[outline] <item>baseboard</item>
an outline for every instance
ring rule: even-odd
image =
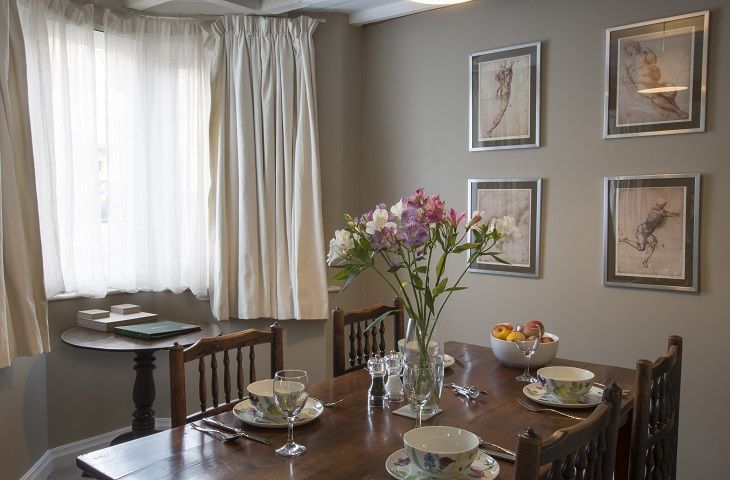
[[[45,480],[53,471],[53,458],[50,450],[47,450],[38,460],[19,480],[33,480],[40,479]]]
[[[76,465],[76,459],[79,455],[103,448],[109,445],[112,440],[118,436],[130,431],[132,427],[125,427],[113,431],[53,448],[47,451],[25,475],[19,480],[46,480],[53,471],[70,467]],[[162,430],[171,428],[171,418],[156,418],[156,428]]]

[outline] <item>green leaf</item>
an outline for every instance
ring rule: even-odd
[[[420,266],[416,268],[416,272],[421,273],[426,273],[428,270],[429,269],[425,266]]]
[[[382,314],[371,322],[369,325],[367,325],[363,332],[366,333],[373,328],[381,323],[387,316],[392,314],[394,310],[389,310]]]
[[[446,292],[458,291],[467,289],[469,287],[451,287],[444,290]]]
[[[460,253],[467,250],[474,249],[478,249],[481,245],[481,243],[473,242],[469,242],[456,246],[453,251],[456,253]]]
[[[445,267],[446,260],[447,258],[447,254],[443,254],[439,259],[436,266],[436,270],[437,278],[439,278],[443,275]]]
[[[425,292],[424,299],[427,307],[428,307],[432,314],[434,314],[434,297],[431,292],[430,290],[426,289]]]
[[[347,278],[350,274],[350,267],[348,266],[349,267],[344,267],[335,274],[333,278],[336,280],[343,280]]]
[[[441,294],[445,290],[448,280],[448,278],[443,278],[436,286],[433,291],[433,294],[434,298]]]
[[[403,266],[402,264],[398,264],[390,267],[387,271],[387,272],[392,273],[394,273],[401,269]]]

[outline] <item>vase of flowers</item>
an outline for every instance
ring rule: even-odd
[[[460,284],[470,265],[481,257],[488,256],[500,263],[505,263],[498,250],[502,242],[519,237],[519,231],[510,217],[491,218],[484,212],[474,212],[468,221],[465,213],[457,214],[454,209],[448,209],[438,195],[428,196],[423,189],[419,189],[388,208],[384,203],[356,218],[345,214],[346,226],[336,231],[327,256],[327,265],[340,269],[334,279],[346,281],[340,289],[345,290],[359,274],[366,270],[375,271],[401,300],[409,318],[405,346],[400,348],[407,361],[443,363],[443,341],[439,319],[452,294],[466,288]],[[455,281],[447,276],[447,266],[450,259],[459,254],[467,254],[467,261]],[[371,322],[367,329],[373,328],[385,319],[387,313]],[[443,376],[443,365],[440,366],[441,380],[438,395],[431,395],[438,402]]]

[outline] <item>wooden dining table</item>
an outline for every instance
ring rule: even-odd
[[[246,425],[229,412],[214,417],[271,441],[271,446],[245,439],[224,443],[187,425],[79,456],[76,463],[83,471],[96,478],[112,480],[202,479],[239,480],[243,478],[268,479],[355,479],[370,480],[391,478],[384,466],[389,455],[403,447],[403,434],[415,427],[415,419],[393,414],[393,410],[405,404],[391,404],[389,408],[368,408],[367,399],[370,377],[366,371],[360,370],[310,386],[310,395],[324,402],[344,398],[342,402],[331,408],[325,408],[321,416],[312,422],[295,428],[295,440],[307,447],[306,454],[296,458],[281,458],[273,450],[286,441],[286,429],[265,429]],[[530,427],[545,438],[559,429],[573,425],[576,421],[555,414],[529,411],[517,403],[515,399],[524,397],[522,390],[525,384],[514,380],[520,371],[500,364],[489,348],[457,342],[446,342],[444,351],[457,359],[453,366],[445,370],[444,382],[475,386],[488,393],[470,401],[444,388],[441,401],[442,413],[424,421],[424,425],[442,425],[462,427],[493,443],[516,451],[519,433]],[[625,389],[633,388],[634,370],[582,361],[555,359],[550,364],[582,367],[595,373],[595,381],[607,384],[614,381]],[[622,399],[622,426],[615,479],[626,478],[625,467],[633,397],[629,394]],[[500,470],[499,478],[513,479],[514,465],[498,459]],[[593,409],[565,410],[586,417]]]

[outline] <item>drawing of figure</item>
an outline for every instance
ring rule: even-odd
[[[491,136],[493,131],[500,123],[509,105],[512,84],[514,60],[508,63],[505,61],[500,64],[499,70],[495,74],[495,79],[497,83],[496,97],[500,100],[499,110],[486,134],[487,137]]]
[[[645,222],[639,225],[635,232],[636,241],[633,241],[624,236],[619,238],[619,242],[626,243],[638,251],[642,252],[647,251],[647,255],[641,264],[646,268],[649,268],[649,261],[655,249],[658,244],[658,240],[654,234],[655,230],[662,224],[665,218],[672,217],[680,217],[679,213],[669,211],[665,209],[667,201],[661,197],[649,211]]]
[[[628,40],[622,50],[623,82],[633,86],[633,89],[637,92],[641,90],[677,86],[673,83],[667,81],[661,82],[662,72],[657,63],[658,59],[656,54],[651,48],[643,47],[640,42],[633,40]],[[663,117],[669,119],[683,119],[688,117],[688,113],[678,106],[676,102],[677,91],[667,91],[669,92],[646,93],[640,93],[648,99]]]

